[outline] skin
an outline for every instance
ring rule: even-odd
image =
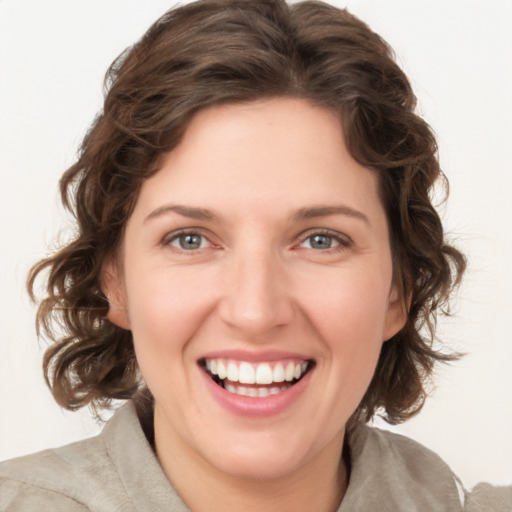
[[[132,330],[139,367],[155,399],[155,438],[157,455],[168,477],[192,511],[260,510],[333,511],[341,501],[347,485],[347,471],[341,456],[346,423],[360,401],[372,378],[382,344],[405,324],[404,305],[392,283],[392,265],[387,221],[378,193],[376,174],[356,163],[345,146],[340,120],[335,114],[301,99],[279,98],[244,104],[214,106],[196,114],[178,147],[164,157],[161,169],[145,182],[127,226],[118,265],[110,264],[105,270],[106,293],[113,305],[108,318],[119,326]],[[305,389],[296,401],[278,414],[260,418],[246,417],[227,411],[209,394],[198,360],[211,352],[234,349],[257,355],[275,350],[298,353],[315,362]],[[198,235],[199,248],[183,248],[182,230]],[[191,218],[189,208],[207,209],[213,218]],[[176,209],[175,205],[185,205],[189,210]],[[309,208],[310,216],[298,214]]]

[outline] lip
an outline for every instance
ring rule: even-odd
[[[310,381],[314,368],[303,376],[300,380],[286,390],[274,395],[258,398],[239,395],[228,391],[214,381],[203,369],[197,367],[204,381],[207,391],[220,406],[232,414],[243,417],[261,418],[274,416],[280,414],[297,402],[306,389]],[[277,360],[293,358],[308,360],[303,356],[293,355],[289,353],[278,353],[252,354],[229,351],[206,355],[209,358],[221,357],[241,360],[250,362],[263,361],[271,362]]]
[[[221,351],[210,352],[200,357],[199,360],[220,358],[255,363],[272,362],[290,360],[288,359],[297,360],[310,361],[312,358],[299,353],[284,351],[251,352],[242,350],[225,350]]]

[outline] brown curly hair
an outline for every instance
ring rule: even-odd
[[[44,355],[44,374],[58,404],[73,410],[87,404],[106,407],[112,399],[128,399],[145,387],[139,374],[130,331],[119,328],[106,318],[109,304],[102,290],[101,276],[106,261],[114,256],[123,238],[123,229],[136,201],[142,182],[158,170],[160,156],[176,147],[194,113],[214,104],[252,101],[263,97],[296,96],[339,113],[350,154],[361,164],[378,173],[381,197],[389,220],[395,281],[408,305],[408,318],[405,327],[383,346],[375,375],[354,416],[361,421],[367,421],[379,410],[390,423],[403,421],[419,411],[426,397],[425,384],[436,362],[453,358],[433,349],[436,313],[444,309],[451,291],[459,282],[466,264],[463,255],[445,242],[442,225],[428,195],[435,181],[444,177],[438,164],[436,140],[428,124],[414,113],[416,100],[407,78],[395,62],[392,50],[381,38],[351,14],[321,2],[309,1],[288,5],[284,0],[201,0],[167,12],[147,32],[140,41],[114,61],[106,75],[105,105],[84,139],[77,162],[63,174],[60,185],[63,204],[76,216],[76,238],[54,255],[35,264],[28,277],[28,289],[33,299],[35,279],[43,272],[46,280],[46,297],[41,301],[37,315],[38,330],[53,340]]]

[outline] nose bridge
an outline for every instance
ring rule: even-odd
[[[247,243],[233,251],[228,266],[221,314],[224,321],[249,336],[256,336],[264,334],[276,327],[285,325],[290,321],[293,311],[288,289],[285,285],[286,279],[286,270],[283,262],[276,252],[271,249],[270,244]]]

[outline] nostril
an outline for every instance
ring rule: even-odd
[[[280,269],[275,268],[275,263],[269,261],[268,255],[261,255],[256,262],[254,254],[247,256],[249,251],[244,251],[246,256],[230,277],[228,275],[224,285],[225,292],[219,304],[218,309],[221,320],[231,327],[236,329],[253,337],[266,333],[276,327],[288,325],[293,317],[293,309],[289,294],[289,288],[281,285]]]

